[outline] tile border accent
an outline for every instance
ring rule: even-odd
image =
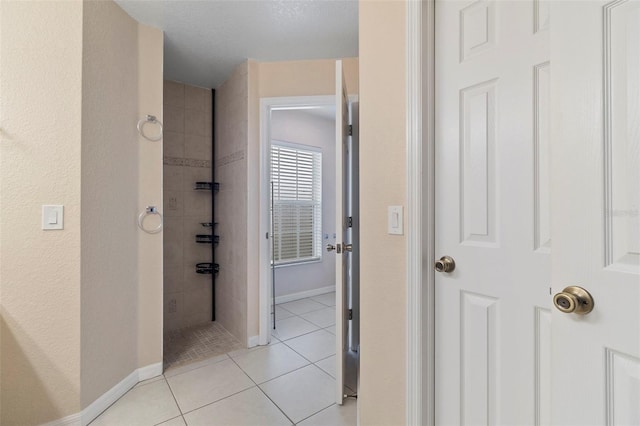
[[[211,161],[207,160],[194,159],[173,157],[167,157],[166,155],[163,159],[163,165],[178,166],[183,166],[201,168],[211,168]]]
[[[227,165],[237,161],[243,160],[245,157],[245,152],[244,150],[240,150],[235,152],[217,159],[215,162],[216,167],[221,166]]]

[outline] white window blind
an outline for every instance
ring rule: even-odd
[[[272,141],[271,158],[271,180],[273,184],[273,199],[272,203],[273,215],[274,260],[276,264],[284,264],[317,260],[321,258],[322,227],[321,221],[322,215],[321,195],[322,191],[321,184],[321,168],[322,154],[318,151]]]

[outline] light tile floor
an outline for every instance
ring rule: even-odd
[[[356,422],[356,401],[349,398],[342,407],[333,403],[335,388],[335,354],[333,341],[335,310],[335,293],[328,294],[278,305],[276,309],[276,327],[271,345],[232,351],[222,355],[167,370],[164,375],[138,384],[104,412],[93,422],[93,426],[110,425],[162,425],[167,426],[204,425],[208,426],[291,425],[355,426]]]

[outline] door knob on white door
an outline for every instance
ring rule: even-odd
[[[327,252],[335,251],[336,250],[336,246],[331,244],[327,244],[326,249]]]
[[[594,305],[594,300],[588,291],[581,287],[577,286],[570,286],[563,289],[563,291],[554,295],[553,300],[555,307],[565,313],[575,313],[581,315],[589,314],[593,309]]]
[[[455,270],[455,262],[453,258],[449,256],[444,256],[440,258],[440,259],[436,261],[434,267],[435,271],[449,273]]]

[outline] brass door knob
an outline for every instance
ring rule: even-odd
[[[453,258],[449,256],[444,256],[435,262],[434,268],[436,272],[441,272],[449,273],[455,270],[455,262]]]
[[[581,287],[577,286],[570,286],[563,289],[563,291],[554,295],[553,300],[554,304],[559,311],[566,313],[573,313],[583,315],[590,313],[593,309],[594,305],[594,300],[588,291]]]
[[[336,250],[336,246],[335,246],[331,244],[327,244],[326,249],[327,252],[335,251]]]

